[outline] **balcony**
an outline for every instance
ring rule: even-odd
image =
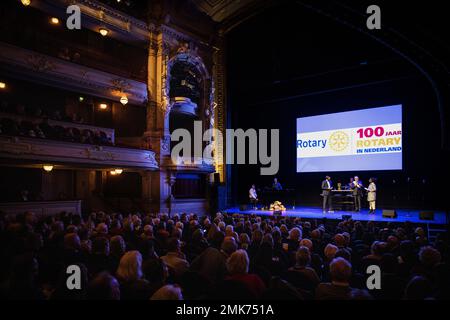
[[[153,151],[120,147],[94,145],[90,145],[79,143],[70,143],[63,141],[57,141],[44,139],[16,136],[0,135],[0,158],[11,160],[15,162],[23,161],[45,163],[59,163],[103,168],[108,167],[135,168],[139,169],[154,170],[158,170],[158,165]]]
[[[124,78],[119,77],[114,74],[101,71],[83,66],[72,62],[42,54],[15,46],[0,41],[0,68],[8,75],[14,78],[23,79],[54,87],[118,101],[125,91],[130,103],[137,105],[144,105],[147,100],[147,88],[145,83]]]

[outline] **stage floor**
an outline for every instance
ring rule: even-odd
[[[316,207],[296,207],[286,210],[282,216],[297,217],[315,219],[320,219],[325,218],[330,219],[341,220],[343,215],[350,215],[353,220],[366,221],[389,222],[403,222],[408,221],[413,223],[436,224],[447,224],[447,218],[445,212],[440,212],[434,211],[434,220],[423,220],[419,219],[419,212],[425,210],[397,210],[397,218],[386,218],[382,216],[382,210],[378,208],[374,214],[369,214],[367,209],[360,212],[346,211],[336,211],[333,213],[323,213],[322,208]],[[243,214],[273,215],[273,211],[259,210],[239,210],[239,208],[231,208],[224,211],[232,214],[236,213]]]

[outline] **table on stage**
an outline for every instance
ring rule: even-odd
[[[355,208],[354,198],[352,190],[348,189],[343,189],[339,190],[331,190],[332,194],[332,209],[335,210],[354,210]]]

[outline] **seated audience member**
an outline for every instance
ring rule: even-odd
[[[214,246],[208,248],[198,257],[191,263],[191,270],[196,271],[200,274],[204,275],[212,285],[213,285],[223,280],[226,273],[226,260],[233,252],[237,250],[237,245],[234,238],[223,239],[223,233],[217,231],[214,235],[213,242]],[[220,249],[216,248],[218,244]]]
[[[420,264],[416,265],[411,272],[416,275],[421,275],[427,278],[431,281],[435,280],[434,279],[434,269],[441,261],[441,255],[439,251],[434,248],[430,246],[421,247],[418,255]]]
[[[37,282],[37,278],[39,269],[39,265],[37,259],[30,253],[27,253],[14,257],[11,265],[10,276],[5,286],[4,285],[5,290],[1,295],[3,299],[12,300],[43,300],[45,297]]]
[[[116,274],[120,284],[122,300],[146,300],[150,298],[150,285],[147,280],[143,278],[142,265],[142,256],[138,251],[134,250],[128,252],[123,255],[120,261]]]
[[[380,262],[381,276],[381,282],[382,284],[381,289],[373,290],[372,293],[374,297],[378,300],[400,300],[402,299],[405,287],[405,282],[402,278],[398,276],[398,261],[397,257],[390,253],[385,253],[382,258]]]
[[[119,264],[121,259],[124,254],[125,254],[126,250],[126,245],[124,240],[122,236],[118,235],[116,235],[110,238],[110,264],[113,271],[118,269]]]
[[[226,265],[229,276],[226,277],[226,280],[229,280],[243,283],[253,295],[256,298],[261,297],[265,289],[265,286],[262,280],[256,275],[248,273],[249,267],[249,259],[246,251],[241,249],[232,253],[230,257],[227,260]]]
[[[67,273],[66,269],[61,270],[56,288],[51,294],[49,298],[51,300],[83,300],[87,298],[88,278],[88,273],[87,269],[85,265],[80,263],[76,264],[70,264],[75,265],[79,268],[80,272],[80,276],[79,287],[68,288],[68,281],[74,285],[77,284],[69,279],[72,275],[71,273]]]
[[[78,235],[79,234],[72,232],[74,233],[67,233],[64,237],[64,249],[62,258],[64,263],[64,264],[69,265],[77,263],[84,262],[84,258],[80,250],[81,248],[81,241]]]
[[[300,246],[296,253],[296,265],[288,269],[287,277],[288,281],[293,284],[296,288],[300,288],[306,290],[313,291],[317,286],[321,282],[317,274],[313,268],[309,267],[311,260],[311,256],[308,248],[304,246]]]
[[[159,289],[165,285],[169,276],[169,272],[167,266],[162,259],[158,258],[154,258],[152,259],[148,259],[143,262],[142,269],[144,277],[149,283],[149,292],[151,296]]]
[[[405,300],[419,300],[432,299],[433,290],[432,285],[428,279],[422,276],[414,276],[409,282],[406,287],[404,297]]]
[[[106,272],[101,272],[94,277],[92,281],[88,284],[87,296],[89,300],[120,300],[121,296],[120,285],[116,278],[111,275],[110,273]]]
[[[175,285],[166,285],[162,287],[151,296],[150,300],[183,300],[183,296],[181,290],[181,288]]]
[[[316,300],[348,300],[353,299],[355,295],[362,296],[358,293],[358,289],[354,289],[350,287],[350,279],[352,275],[352,267],[350,263],[346,260],[340,257],[333,260],[330,265],[330,271],[331,283],[320,283],[316,290]]]
[[[294,227],[289,232],[289,236],[287,241],[288,245],[288,251],[291,252],[296,252],[300,244],[299,243],[302,237],[302,232],[300,228]]]
[[[386,247],[386,243],[379,241],[374,241],[371,247],[371,254],[368,255],[362,258],[362,266],[363,270],[368,269],[366,268],[370,265],[379,265]]]
[[[168,251],[166,255],[161,257],[161,258],[169,268],[170,272],[173,272],[174,277],[179,277],[188,270],[189,266],[189,262],[185,259],[185,255],[181,251],[180,246],[180,242],[178,238],[169,238],[167,247]]]
[[[192,234],[192,236],[191,241],[186,244],[185,249],[186,254],[189,261],[193,260],[209,247],[209,245],[205,237],[204,236],[203,230],[199,229],[196,229]]]
[[[102,271],[109,271],[111,268],[111,261],[109,257],[110,252],[110,248],[108,239],[104,237],[96,237],[92,242],[92,252],[88,258],[88,269],[91,276],[93,276],[98,273]]]

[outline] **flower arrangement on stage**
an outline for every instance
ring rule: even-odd
[[[286,209],[283,204],[279,201],[276,201],[270,205],[270,211],[278,212],[282,212],[286,211]]]

